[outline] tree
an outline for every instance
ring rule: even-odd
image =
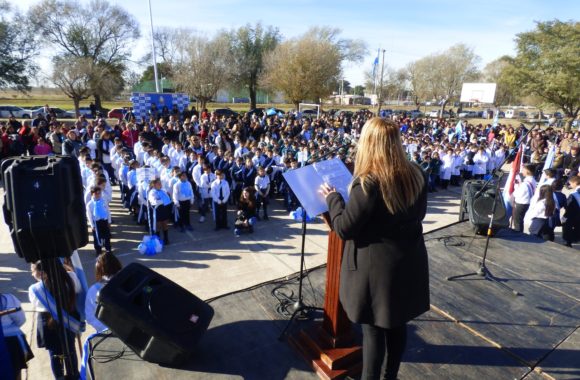
[[[158,74],[160,78],[166,77],[168,78],[173,76],[172,67],[169,62],[162,62],[157,64]],[[153,65],[148,65],[142,74],[139,82],[153,81],[155,80],[154,75],[154,70]]]
[[[480,74],[477,68],[479,57],[474,53],[472,49],[463,44],[458,44],[453,46],[441,53],[435,54],[422,58],[408,66],[408,74],[413,94],[417,99],[426,100],[437,99],[441,104],[441,112],[443,112],[448,102],[457,97],[460,93],[463,83],[473,81],[479,78]]]
[[[194,97],[200,102],[200,109],[206,108],[206,104],[214,98],[219,90],[224,88],[230,82],[232,64],[229,52],[229,45],[227,36],[221,34],[211,39],[197,35],[191,34],[187,37],[184,37],[178,48],[178,53],[172,67],[173,74],[172,78],[178,90],[185,92]]]
[[[513,84],[510,80],[508,70],[511,64],[510,62],[511,58],[507,56],[503,56],[487,64],[483,70],[482,76],[484,81],[497,84],[494,105],[496,106],[512,104],[517,101]]]
[[[233,81],[234,85],[240,88],[248,88],[250,100],[250,109],[256,108],[256,97],[259,81],[264,68],[264,57],[276,47],[282,39],[278,29],[270,26],[264,28],[259,22],[255,26],[247,25],[228,33],[230,44],[230,50],[233,60]]]
[[[93,63],[106,66],[110,72],[122,85],[125,66],[130,57],[133,44],[140,36],[139,27],[135,18],[122,7],[110,4],[107,0],[94,0],[86,4],[73,0],[44,0],[29,10],[28,20],[32,23],[35,30],[48,42],[58,49],[58,55],[67,58],[89,58]],[[103,95],[97,86],[93,90],[96,106],[100,108],[101,99]],[[97,80],[92,83],[97,84]]]
[[[507,71],[511,78],[513,84],[520,88],[520,95],[536,95],[549,104],[554,105],[562,109],[568,119],[567,128],[571,128],[571,123],[578,115],[580,108],[580,22],[574,21],[562,22],[558,20],[544,22],[538,22],[535,30],[518,34],[516,38],[517,54],[513,59]]]
[[[26,91],[30,89],[29,80],[37,67],[33,58],[38,49],[38,40],[32,32],[27,28],[20,27],[27,22],[18,12],[12,12],[10,6],[7,2],[0,0],[0,88],[12,87],[20,91]]]
[[[390,67],[386,66],[384,67],[382,81],[380,77],[381,73],[378,73],[378,78],[374,77],[372,70],[365,72],[366,86],[368,88],[373,88],[375,85],[375,80],[376,78],[376,88],[377,102],[379,106],[379,112],[381,106],[385,100],[390,99],[398,98],[401,93],[405,91],[406,78],[401,71],[397,71]]]
[[[285,41],[280,44],[266,57],[264,74],[260,83],[266,87],[283,93],[288,101],[292,103],[298,109],[299,103],[304,100],[309,100],[317,102],[331,94],[336,87],[341,76],[343,62],[351,60],[356,61],[361,59],[366,48],[362,42],[338,38],[339,30],[330,28],[312,28],[301,37]]]
[[[360,96],[364,96],[365,90],[365,86],[357,85],[356,85],[353,90],[353,94],[356,95]]]
[[[342,79],[338,82],[337,86],[334,91],[338,93],[339,94],[348,94],[353,90],[349,81],[345,79]]]
[[[53,73],[51,78],[55,85],[68,97],[73,101],[77,117],[79,114],[79,107],[82,100],[87,99],[93,94],[94,88],[93,80],[97,80],[105,92],[106,87],[112,88],[115,84],[109,78],[111,77],[106,66],[102,65],[100,66],[88,58],[69,58],[57,57],[54,61]]]

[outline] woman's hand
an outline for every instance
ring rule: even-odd
[[[325,183],[322,185],[321,186],[319,191],[325,198],[330,194],[336,192],[335,188]]]

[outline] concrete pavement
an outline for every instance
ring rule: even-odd
[[[133,262],[144,264],[177,283],[203,299],[207,299],[295,273],[299,270],[301,239],[301,224],[292,220],[277,201],[271,203],[271,220],[259,222],[253,234],[244,234],[240,237],[235,237],[232,230],[213,231],[214,223],[209,219],[203,224],[197,223],[197,212],[192,212],[193,232],[180,233],[177,229],[170,229],[170,245],[160,254],[150,257],[140,255],[137,246],[146,232],[143,226],[136,226],[116,199],[112,205],[113,217],[113,249],[124,265]],[[51,375],[47,351],[36,348],[35,329],[35,317],[28,300],[27,289],[33,283],[28,264],[15,255],[6,225],[2,223],[0,227],[0,281],[2,292],[11,292],[21,300],[28,320],[23,327],[35,355],[34,359],[28,363],[27,379],[50,379]],[[425,233],[457,221],[460,187],[430,194],[427,215],[423,224]],[[326,263],[327,227],[320,219],[313,223],[308,224],[305,248],[307,268]],[[91,243],[79,251],[86,272],[89,285],[94,283],[94,252]],[[233,226],[234,213],[229,211],[230,226]],[[94,331],[88,327],[85,337]]]

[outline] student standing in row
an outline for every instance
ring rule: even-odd
[[[270,180],[266,173],[264,167],[260,166],[258,169],[258,175],[256,176],[254,185],[256,190],[256,215],[259,219],[259,212],[261,207],[263,210],[263,219],[268,220],[269,218],[267,213],[267,209],[269,201],[270,184]]]
[[[86,212],[93,234],[94,246],[97,257],[102,253],[103,246],[107,252],[111,253],[111,232],[109,223],[110,217],[110,213],[108,205],[106,201],[102,196],[102,189],[98,186],[94,186],[90,189],[91,197],[86,206]]]
[[[162,188],[162,184],[160,179],[155,179],[150,184],[150,189],[146,199],[154,209],[153,211],[154,215],[156,233],[160,238],[163,232],[163,242],[165,246],[169,244],[168,232],[169,228],[168,224],[171,217],[171,210],[172,206],[171,199],[167,193]]]
[[[230,194],[230,189],[229,185],[225,179],[224,173],[219,170],[215,172],[216,178],[211,185],[211,197],[213,201],[213,206],[216,226],[214,230],[218,230],[222,228],[228,229],[227,216],[227,205]]]
[[[190,211],[191,205],[193,205],[195,200],[192,186],[187,177],[187,173],[182,171],[179,175],[179,181],[173,185],[173,200],[175,205],[179,211],[179,217],[178,222],[182,233],[187,229],[189,231],[193,230],[190,221]]]

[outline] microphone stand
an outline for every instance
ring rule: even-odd
[[[498,199],[500,196],[500,187],[501,179],[504,174],[501,168],[519,148],[519,145],[522,143],[535,127],[534,125],[519,141],[513,151],[508,154],[490,178],[484,183],[479,191],[474,194],[474,199],[478,198],[487,188],[491,182],[496,177],[494,202],[493,200],[489,224],[486,235],[486,241],[483,256],[476,271],[464,274],[452,276],[446,278],[449,282],[468,277],[476,276],[481,277],[485,280],[490,281],[500,286],[505,290],[510,292],[515,296],[521,295],[520,293],[502,282],[492,274],[486,265],[486,261],[490,239],[493,232],[493,226]]]
[[[300,318],[303,319],[308,317],[308,312],[315,311],[322,311],[325,309],[307,305],[303,301],[303,285],[305,262],[305,250],[306,228],[306,212],[303,206],[302,208],[302,224],[301,257],[299,280],[298,297],[297,301],[293,304],[292,308],[294,309],[292,316],[281,333],[278,339],[283,340],[289,328],[296,318]],[[307,160],[307,164],[312,164],[317,162],[340,150],[340,149],[351,146],[353,143],[348,143],[332,149],[321,156],[317,157],[313,160]]]

